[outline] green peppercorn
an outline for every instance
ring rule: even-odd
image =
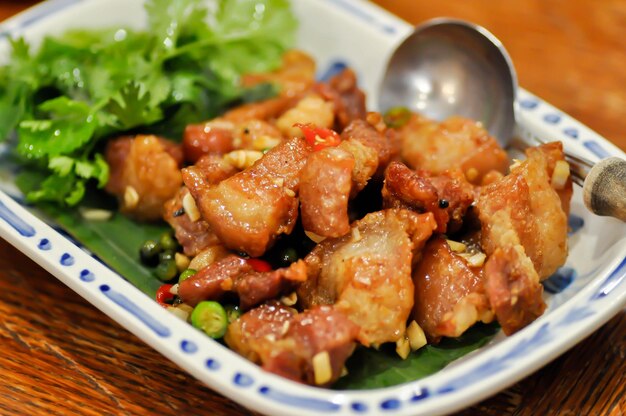
[[[228,323],[231,323],[236,320],[241,316],[241,311],[239,307],[239,306],[229,304],[224,307],[228,319]]]
[[[286,247],[280,254],[280,259],[281,265],[286,266],[287,266],[295,262],[299,259],[298,253],[296,249],[292,247]]]
[[[157,242],[153,240],[146,240],[142,245],[139,252],[141,263],[149,267],[153,267],[157,265],[159,261],[159,255],[162,251],[161,245]]]
[[[175,259],[175,252],[171,250],[165,250],[158,254],[159,263],[161,263],[168,260],[172,260]]]
[[[178,242],[176,240],[171,232],[167,232],[162,234],[159,240],[160,245],[162,246],[164,250],[169,250],[176,251],[179,246]]]
[[[169,281],[175,278],[178,272],[176,264],[174,259],[168,259],[163,261],[159,262],[155,270],[155,274],[159,280],[164,281]]]

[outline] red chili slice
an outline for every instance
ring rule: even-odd
[[[171,305],[167,302],[170,302],[176,297],[170,291],[173,286],[172,284],[162,284],[158,289],[156,293],[156,302],[163,307],[167,307]]]
[[[267,272],[272,270],[272,266],[266,261],[261,259],[253,258],[249,258],[248,260],[247,258],[247,263],[257,272]]]
[[[335,147],[341,143],[341,138],[335,131],[330,129],[317,127],[310,123],[305,124],[297,123],[293,126],[300,128],[304,135],[306,141],[312,146],[314,151],[318,151],[328,147]]]

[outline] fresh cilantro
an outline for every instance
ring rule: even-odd
[[[24,172],[41,174],[42,179],[32,183],[27,199],[34,202],[48,201],[64,205],[74,205],[80,201],[90,183],[102,188],[108,180],[108,167],[102,155],[102,141],[117,135],[139,131],[166,133],[173,139],[179,139],[186,124],[215,117],[231,104],[267,97],[272,92],[264,86],[254,91],[239,87],[239,77],[243,72],[266,71],[279,65],[281,53],[293,43],[296,23],[286,0],[148,0],[145,5],[148,29],[144,31],[121,28],[71,30],[59,36],[44,38],[35,54],[23,38],[11,40],[10,65],[0,67],[0,141],[17,130],[16,152],[28,167]]]
[[[107,107],[107,109],[112,115],[116,116],[118,121],[120,130],[128,130],[138,126],[151,124],[162,119],[162,114],[159,107],[150,106],[151,101],[150,94],[142,84],[135,82],[129,82],[120,92],[118,96],[112,98]]]

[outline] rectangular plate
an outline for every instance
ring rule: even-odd
[[[360,414],[427,415],[450,412],[470,405],[505,388],[534,371],[571,347],[607,321],[626,304],[626,224],[613,219],[593,216],[583,206],[580,189],[576,189],[572,202],[570,254],[567,265],[545,284],[548,308],[545,314],[523,330],[510,337],[499,335],[487,346],[459,360],[438,373],[421,380],[393,387],[366,391],[337,391],[306,386],[270,374],[175,318],[152,300],[35,215],[21,203],[22,199],[14,186],[11,166],[6,161],[7,148],[5,144],[0,150],[0,235],[110,317],[213,389],[249,408],[272,415],[349,415]],[[300,21],[298,46],[313,55],[324,73],[345,63],[355,69],[361,85],[369,94],[369,106],[375,108],[374,98],[389,54],[411,29],[408,24],[371,4],[360,0],[299,0],[292,5]],[[36,43],[43,35],[60,33],[71,27],[101,27],[118,25],[139,27],[145,23],[141,0],[50,0],[0,25],[0,55],[6,61],[8,46],[5,37],[21,35]],[[619,149],[565,114],[524,90],[519,90],[516,114],[520,135],[533,135],[545,140],[558,140],[593,161],[610,156],[626,157]]]

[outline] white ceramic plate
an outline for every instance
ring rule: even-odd
[[[487,346],[454,363],[438,373],[424,379],[394,387],[365,391],[336,391],[305,386],[269,374],[175,318],[145,295],[24,208],[12,183],[10,168],[2,161],[0,167],[0,235],[26,254],[98,308],[209,386],[243,405],[271,415],[351,415],[358,414],[429,415],[450,412],[470,405],[509,386],[561,354],[603,324],[626,304],[626,225],[616,220],[589,215],[584,209],[578,189],[573,196],[571,224],[575,230],[570,238],[571,252],[566,267],[546,284],[547,312],[525,329],[510,337],[498,336]],[[301,22],[299,45],[316,58],[321,69],[328,69],[344,63],[356,69],[362,86],[370,93],[370,106],[382,74],[382,68],[394,46],[409,32],[410,26],[389,14],[362,0],[297,0],[292,3]],[[145,23],[141,0],[51,0],[0,25],[0,37],[22,35],[33,42],[47,34],[61,32],[71,27],[98,27],[114,25],[139,26]],[[529,93],[519,91],[517,115],[521,132],[549,140],[561,140],[591,160],[612,156],[625,156],[623,152],[576,121]],[[0,53],[6,59],[7,39],[0,39]]]

